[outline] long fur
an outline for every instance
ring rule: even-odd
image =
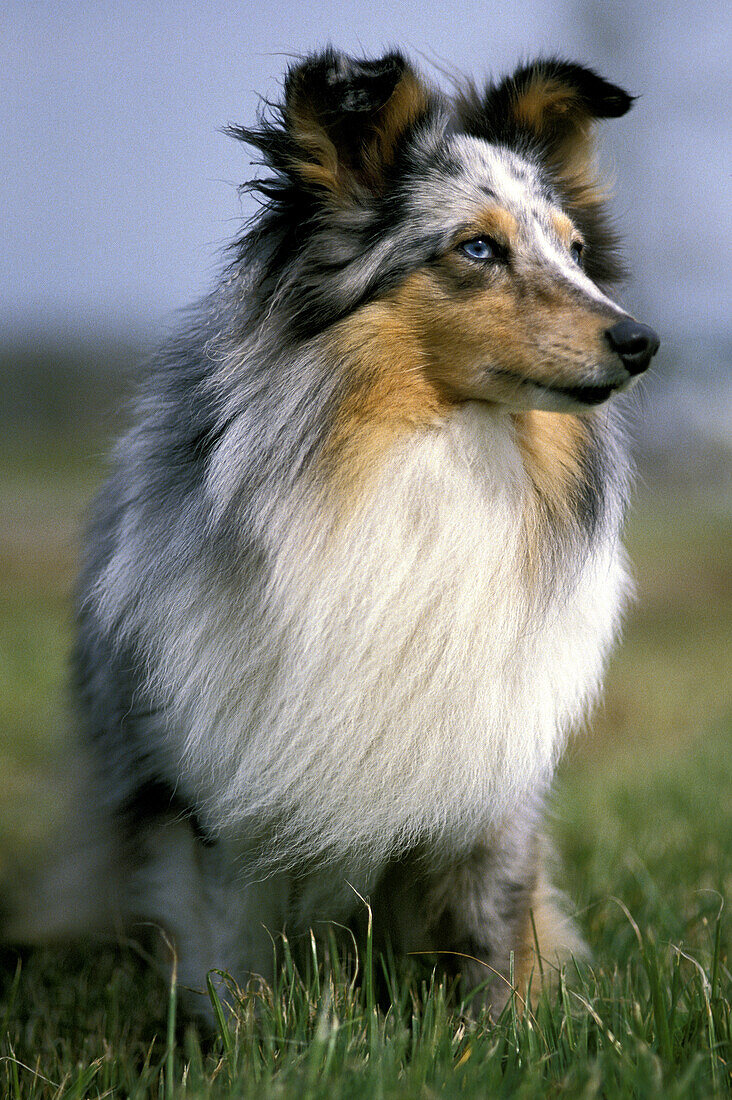
[[[351,919],[358,907],[357,890],[384,897],[384,922],[404,946],[421,929],[484,952],[505,968],[509,948],[526,945],[528,908],[542,909],[541,927],[555,927],[537,848],[543,798],[562,748],[595,699],[630,585],[619,538],[629,466],[616,414],[596,396],[628,381],[602,334],[625,313],[605,295],[616,269],[589,138],[595,119],[624,113],[631,98],[579,66],[544,60],[480,94],[472,90],[451,101],[425,84],[400,53],[361,63],[329,49],[291,68],[282,103],[255,129],[232,131],[259,149],[270,172],[256,183],[265,204],[220,284],[181,337],[163,352],[139,400],[135,426],[116,448],[111,475],[96,504],[80,585],[76,678],[84,735],[96,769],[95,798],[114,835],[115,864],[126,868],[115,900],[123,915],[159,918],[178,935],[189,981],[201,983],[208,967],[266,968],[262,927],[306,929],[316,918]],[[454,235],[479,237],[487,224],[503,269],[472,266]],[[418,920],[404,898],[409,881],[420,896],[438,899]],[[456,866],[477,899],[467,910],[449,883]],[[581,271],[569,256],[569,233],[581,232],[588,263]]]

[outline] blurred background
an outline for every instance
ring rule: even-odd
[[[331,41],[356,54],[373,55],[394,44],[405,47],[434,81],[446,82],[445,72],[498,76],[532,55],[554,53],[585,62],[639,97],[630,115],[603,127],[603,156],[616,181],[615,212],[625,233],[631,278],[620,299],[662,334],[662,348],[641,391],[627,400],[641,474],[627,534],[640,594],[609,676],[605,704],[569,757],[556,805],[563,850],[625,868],[612,887],[632,905],[633,884],[673,866],[673,885],[689,886],[673,912],[697,921],[700,884],[722,895],[730,886],[732,842],[730,680],[730,550],[732,418],[730,299],[729,6],[710,0],[686,2],[534,0],[530,3],[415,0],[380,10],[362,0],[182,3],[159,0],[124,3],[7,0],[0,12],[1,201],[4,227],[0,266],[0,867],[41,843],[62,800],[60,769],[70,739],[64,680],[71,633],[70,602],[83,512],[101,477],[108,442],[121,423],[136,366],[177,323],[177,312],[206,291],[222,262],[222,250],[253,209],[236,188],[253,173],[247,150],[221,134],[223,125],[252,121],[261,97],[274,98],[290,57]],[[590,907],[586,882],[569,883],[573,897]]]
[[[247,150],[221,134],[224,124],[253,120],[261,96],[277,98],[282,72],[291,56],[332,41],[357,54],[376,54],[394,43],[405,46],[433,79],[446,82],[442,71],[500,75],[527,56],[548,52],[583,60],[639,97],[630,115],[603,128],[606,163],[618,182],[615,208],[626,237],[632,280],[624,297],[628,307],[661,331],[664,343],[638,426],[644,448],[666,450],[681,476],[684,465],[710,464],[729,443],[732,391],[730,314],[731,244],[729,7],[720,2],[702,0],[693,6],[672,0],[639,5],[628,0],[535,0],[531,3],[396,3],[377,17],[363,0],[299,5],[273,0],[263,9],[246,2],[31,3],[9,0],[0,13],[0,45],[3,169],[0,182],[5,229],[0,271],[0,339],[3,347],[2,412],[5,421],[27,424],[41,414],[58,423],[93,416],[118,403],[120,380],[175,322],[175,313],[205,292],[219,267],[221,251],[253,209],[253,200],[236,189],[252,173]]]

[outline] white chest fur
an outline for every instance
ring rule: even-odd
[[[570,728],[580,720],[597,689],[628,581],[615,531],[601,538],[585,562],[573,557],[538,589],[525,570],[522,517],[529,486],[508,417],[468,404],[443,428],[414,440],[393,456],[369,501],[342,523],[328,526],[305,509],[284,509],[280,530],[271,532],[277,564],[251,613],[203,591],[190,594],[197,621],[188,625],[187,657],[168,652],[164,670],[177,715],[171,729],[173,754],[207,806],[211,824],[243,837],[252,832],[272,836],[278,864],[348,856],[378,862],[404,845],[428,836],[454,849],[546,783]]]

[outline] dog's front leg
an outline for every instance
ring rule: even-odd
[[[557,961],[573,952],[581,954],[582,944],[568,919],[562,915],[543,867],[543,843],[538,830],[539,813],[526,811],[486,833],[469,852],[454,860],[441,860],[430,868],[426,852],[393,865],[384,877],[374,898],[378,924],[400,951],[437,953],[446,972],[459,975],[464,995],[480,986],[482,990],[471,1001],[471,1012],[485,1005],[494,1016],[500,1012],[515,987],[521,1004],[531,972],[534,992],[539,987],[542,972],[554,974]],[[543,966],[535,967],[537,938]]]

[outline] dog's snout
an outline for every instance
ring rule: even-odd
[[[611,347],[620,357],[626,370],[632,375],[640,374],[647,369],[660,344],[659,336],[648,326],[629,318],[625,318],[606,330],[605,335]]]

